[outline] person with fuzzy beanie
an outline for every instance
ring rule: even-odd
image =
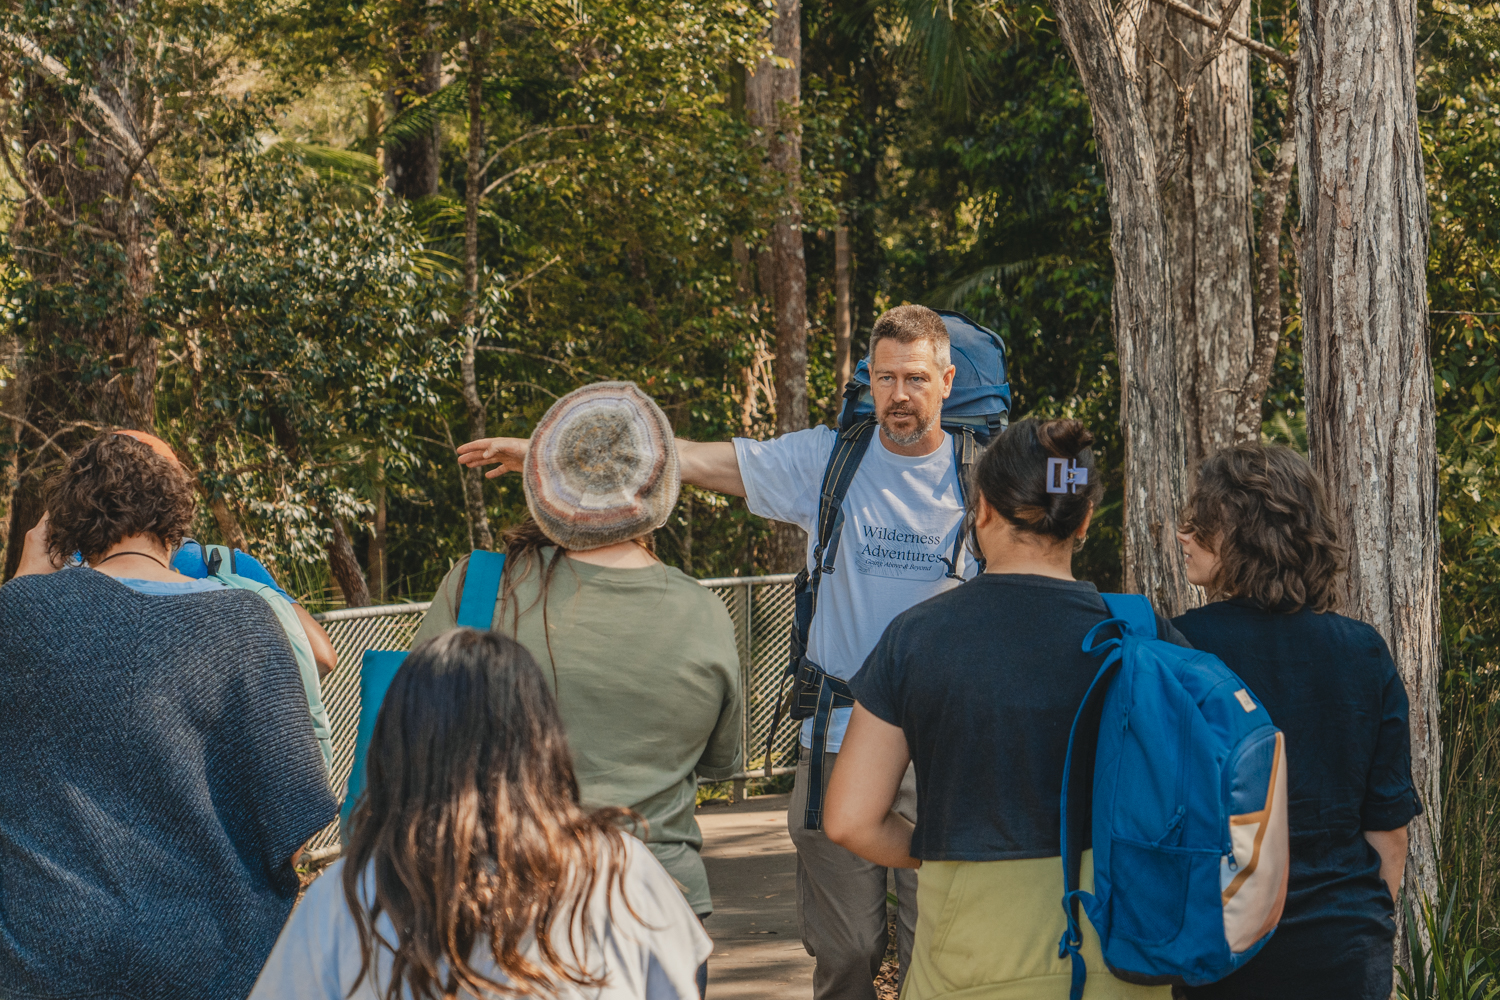
[[[680,571],[656,559],[652,538],[676,504],[680,490],[679,458],[669,422],[659,407],[631,382],[599,382],[558,399],[538,424],[522,473],[530,518],[503,535],[506,556],[492,628],[521,642],[552,683],[575,762],[581,801],[585,808],[626,807],[641,817],[633,829],[676,881],[696,914],[705,918],[713,908],[700,850],[703,839],[694,815],[697,777],[722,781],[736,772],[743,762],[740,667],[732,622],[720,599]],[[466,556],[447,574],[413,642],[418,643],[453,629],[468,567]]]

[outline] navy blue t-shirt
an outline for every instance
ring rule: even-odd
[[[875,716],[904,730],[916,773],[918,816],[910,852],[921,860],[988,861],[1055,857],[1060,855],[1060,795],[1071,725],[1103,658],[1081,651],[1087,632],[1110,614],[1093,583],[1017,574],[985,574],[915,606],[894,618],[850,685],[858,702]],[[1158,617],[1158,636],[1181,645],[1188,644],[1166,621]]]
[[[1391,992],[1394,907],[1379,870],[1380,858],[1361,833],[1402,828],[1422,810],[1411,779],[1407,694],[1383,638],[1369,625],[1332,613],[1265,611],[1243,601],[1225,601],[1190,611],[1172,621],[1195,647],[1217,655],[1248,685],[1286,736],[1291,853],[1288,894],[1282,919],[1273,938],[1240,970],[1218,984],[1187,990],[1194,1000],[1241,998],[1384,1000]]]

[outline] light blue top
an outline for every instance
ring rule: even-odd
[[[133,578],[115,578],[117,582],[139,593],[155,596],[173,596],[225,589],[222,583],[211,579],[187,579],[179,581],[158,581]]]

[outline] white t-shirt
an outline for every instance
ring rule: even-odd
[[[593,899],[584,917],[592,929],[586,956],[592,971],[607,970],[609,978],[603,987],[586,989],[565,983],[546,1000],[697,1000],[696,972],[712,951],[712,944],[673,881],[644,845],[627,836],[624,893],[635,913],[616,895],[610,906],[605,904],[608,879],[598,878]],[[288,920],[250,996],[250,1000],[345,1000],[361,968],[358,932],[343,893],[341,859],[314,881]],[[381,1000],[389,983],[392,952],[380,948],[379,989],[366,976],[352,1000]],[[483,941],[479,942],[473,962],[475,970],[504,982]],[[376,930],[391,942],[397,935],[387,914],[380,915]],[[542,962],[534,940],[528,939],[521,952],[534,963]],[[558,929],[552,939],[565,959],[569,956],[567,936]],[[368,876],[362,883],[362,892],[373,892]]]
[[[844,499],[844,520],[832,573],[822,577],[809,639],[808,657],[833,676],[848,679],[856,674],[892,619],[915,604],[958,585],[946,566],[964,517],[951,436],[945,434],[942,446],[926,456],[906,457],[889,451],[878,428]],[[808,566],[813,563],[821,482],[836,440],[836,431],[821,425],[766,441],[737,438],[734,443],[750,511],[760,516],[798,524],[808,532]],[[834,712],[825,743],[828,752],[839,750],[851,709]],[[963,578],[972,577],[978,567],[964,546],[955,571]],[[800,743],[811,747],[813,719],[804,720]]]

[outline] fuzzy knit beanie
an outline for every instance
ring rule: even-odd
[[[679,463],[672,429],[663,411],[632,382],[599,382],[576,390],[557,400],[542,418],[532,435],[523,470],[524,490],[530,512],[548,538],[566,550],[590,550],[642,536],[664,524],[680,493]]]

